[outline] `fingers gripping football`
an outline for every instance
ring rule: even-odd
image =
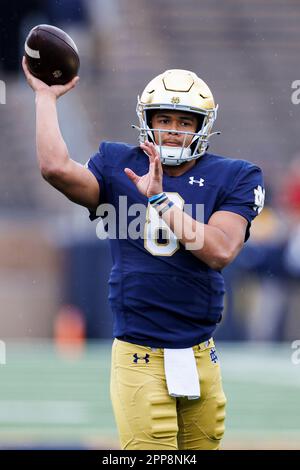
[[[56,98],[58,98],[63,95],[76,86],[79,81],[79,76],[74,77],[71,81],[64,85],[55,85],[49,86],[45,83],[31,74],[28,67],[25,56],[23,56],[22,63],[22,67],[27,81],[29,85],[33,90],[33,91],[38,92],[43,90],[47,90],[51,92]]]

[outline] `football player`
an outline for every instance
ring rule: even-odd
[[[248,238],[251,222],[263,207],[264,193],[261,169],[249,162],[211,154],[207,150],[217,112],[217,107],[210,89],[195,73],[184,70],[169,70],[153,79],[146,87],[137,103],[139,146],[104,142],[84,167],[71,159],[59,128],[56,107],[56,99],[76,85],[78,78],[66,85],[49,87],[32,76],[23,60],[23,67],[29,84],[36,93],[37,129],[37,155],[42,176],[71,200],[88,208],[91,220],[97,219],[99,203],[110,203],[120,216],[119,196],[127,196],[128,205],[138,204],[145,208],[144,237],[118,236],[111,240],[111,249],[114,262],[110,278],[110,303],[114,318],[111,382],[111,397],[122,449],[131,450],[219,449],[224,430],[226,400],[222,386],[219,361],[212,335],[222,315],[224,291],[222,269],[234,260]]]

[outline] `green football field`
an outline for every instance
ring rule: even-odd
[[[89,343],[80,355],[72,358],[62,356],[52,343],[38,342],[23,344],[6,341],[6,364],[0,365],[0,448],[65,448],[118,449],[118,441],[109,396],[110,342]],[[227,416],[227,429],[223,444],[223,449],[300,449],[300,365],[294,365],[291,359],[293,351],[290,344],[280,345],[219,343],[218,347],[223,373],[224,388],[228,399]]]

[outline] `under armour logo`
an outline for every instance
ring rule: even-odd
[[[216,364],[218,362],[218,358],[215,348],[212,348],[210,352],[210,357],[212,362]]]
[[[149,356],[150,358],[149,354],[147,354],[143,357],[139,357],[137,353],[136,352],[133,356],[134,358],[133,362],[136,363],[138,363],[138,360],[143,360],[146,362],[144,363],[149,363]]]
[[[195,178],[193,176],[189,178],[189,184],[193,185],[194,183],[198,183],[200,187],[201,186],[204,186],[204,181],[206,181],[202,178],[200,178],[200,180],[193,179]]]

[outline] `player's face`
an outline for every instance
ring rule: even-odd
[[[163,132],[160,132],[160,138],[158,131],[154,131],[155,142],[164,146],[168,146],[181,147],[185,141],[185,147],[189,146],[193,138],[193,135],[187,135],[186,140],[185,139],[185,134],[181,134],[175,131],[196,132],[198,122],[196,116],[187,112],[163,110],[153,113],[151,127],[155,129],[163,129]],[[167,132],[171,130],[174,132]]]

